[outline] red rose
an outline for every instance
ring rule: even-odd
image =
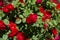
[[[56,9],[59,10],[60,10],[60,4],[57,4]]]
[[[4,1],[0,0],[0,6],[3,6],[3,2]]]
[[[14,10],[14,6],[11,4],[6,5],[6,7],[11,11],[12,11]]]
[[[49,11],[45,11],[44,14],[44,16],[48,19],[52,18],[51,17],[51,13]]]
[[[53,0],[54,3],[57,3],[57,0]]]
[[[41,6],[39,9],[41,13],[44,13],[44,8]]]
[[[44,29],[46,29],[48,25],[49,24],[44,24]]]
[[[12,22],[10,22],[9,25],[10,30],[13,31],[18,31],[16,27],[16,24]]]
[[[56,36],[58,32],[57,31],[54,27],[51,31],[54,36]]]
[[[54,40],[60,40],[60,35],[56,35],[58,36],[55,36]]]
[[[46,21],[46,17],[44,15],[42,18],[43,23],[44,22]]]
[[[26,19],[26,23],[31,24],[31,22],[28,16]]]
[[[12,37],[13,37],[17,34],[15,33],[18,33],[18,29],[16,28],[16,24],[12,22],[9,23],[9,27],[11,31],[11,33],[7,36]]]
[[[0,30],[5,30],[6,29],[6,25],[4,24],[2,20],[0,20]]]
[[[1,11],[3,9],[1,8],[0,8]]]
[[[25,37],[24,33],[20,32],[18,32],[18,34],[16,36],[17,40],[25,40]]]
[[[16,30],[15,32],[12,32],[8,34],[9,39],[11,37],[12,38],[17,34]]]
[[[42,19],[43,23],[44,21],[45,23],[46,19],[50,19],[51,17],[51,13],[47,11],[44,11]]]
[[[8,13],[9,13],[9,10],[6,6],[2,8],[3,12]]]
[[[14,6],[11,4],[9,4],[7,5],[2,8],[3,12],[8,13],[9,13],[9,12],[14,10]]]
[[[24,1],[23,0],[19,0],[19,2],[24,3]]]
[[[8,38],[9,37],[13,38],[18,32],[18,30],[14,29],[14,31],[10,31],[12,32],[8,34]]]
[[[26,19],[26,23],[29,24],[35,23],[37,20],[37,15],[35,14],[30,14]]]
[[[26,40],[29,40],[29,38],[26,38]]]
[[[42,2],[42,0],[36,0],[37,5],[38,4],[41,4]]]
[[[49,1],[57,4],[58,2],[58,0],[51,0]]]

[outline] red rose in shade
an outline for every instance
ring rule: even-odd
[[[57,4],[56,9],[59,10],[60,10],[60,4]]]
[[[54,27],[51,31],[54,36],[56,36],[58,32],[57,31]]]
[[[39,9],[41,13],[44,13],[44,8],[41,6]]]
[[[11,4],[6,5],[6,7],[11,11],[12,11],[14,10],[14,6]]]
[[[42,0],[36,0],[37,5],[38,4],[41,4],[42,2]]]
[[[54,3],[57,3],[57,0],[53,0]]]
[[[24,3],[24,1],[23,0],[19,0],[19,2]]]
[[[57,3],[57,0],[50,0],[50,2]]]
[[[51,13],[49,11],[45,11],[44,14],[44,16],[48,19],[52,18],[51,17]]]
[[[5,30],[6,29],[6,25],[4,24],[2,20],[0,20],[0,30]]]
[[[43,23],[44,21],[45,23],[46,19],[50,19],[51,17],[51,13],[47,11],[44,11],[42,19]]]
[[[46,38],[46,40],[55,40],[52,38]]]
[[[0,6],[3,6],[3,2],[4,1],[0,0]]]
[[[26,19],[26,23],[29,24],[35,23],[37,20],[37,15],[35,14],[30,14]]]
[[[4,7],[2,8],[3,12],[8,13],[10,12],[8,8],[6,7]]]
[[[46,21],[46,17],[44,15],[42,18],[43,23],[44,22]]]
[[[1,8],[0,8],[1,11],[3,9]]]
[[[44,24],[44,29],[46,29],[48,25],[49,24]]]
[[[31,19],[30,21],[29,17],[26,18],[26,23],[31,24]]]
[[[18,34],[16,36],[17,40],[25,40],[25,37],[24,33],[20,32],[18,32]]]
[[[29,40],[29,38],[26,38],[26,40]]]

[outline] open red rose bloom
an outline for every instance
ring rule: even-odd
[[[60,0],[0,0],[0,40],[60,40]]]

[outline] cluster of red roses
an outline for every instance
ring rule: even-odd
[[[17,28],[16,29],[16,24],[12,22],[10,22],[8,26],[11,31],[10,35],[9,33],[8,35],[9,39],[11,37],[12,39],[15,35],[17,39],[18,40],[29,40],[24,34],[23,32],[19,32]],[[2,30],[2,31],[6,29],[6,26],[2,20],[0,20],[0,30]]]
[[[10,22],[9,25],[8,25],[11,31],[10,35],[9,33],[8,36],[14,38],[12,37],[16,36],[17,40],[28,40],[28,37],[27,39],[23,32],[19,32],[17,28],[16,29],[16,24],[15,24],[12,22]]]
[[[16,36],[17,40],[30,40],[27,38],[26,37],[23,32],[19,32],[17,28],[16,29],[16,24],[12,22],[9,22],[8,28],[12,31],[10,32],[12,33],[8,34],[8,36],[14,38],[12,37]],[[39,9],[42,14],[43,12],[42,22],[45,22],[47,20],[45,19],[50,19],[52,14],[47,10],[43,10],[45,9],[41,6],[40,5]],[[37,15],[38,14],[32,13],[26,18],[26,23],[28,24],[32,24],[36,22],[38,18]],[[9,13],[9,12],[14,10],[14,6],[11,4],[9,4],[3,7],[2,8],[1,10],[5,13]],[[6,26],[2,20],[0,20],[0,30],[5,30],[7,25]],[[54,36],[56,36],[58,33],[56,29],[57,28],[52,28],[52,30],[51,31]],[[40,3],[41,5],[42,1],[43,0],[38,0],[35,2],[39,4]],[[56,9],[60,10],[60,4],[57,4]],[[48,24],[44,24],[45,30],[47,28]],[[3,4],[1,0],[0,2],[0,6],[4,5]],[[23,0],[18,0],[21,1],[23,4]]]
[[[41,10],[39,11],[43,13],[42,21],[45,22],[48,18],[50,20],[52,14],[48,11],[43,9],[45,8],[41,7],[39,9]],[[52,30],[53,35],[55,36],[57,33],[57,31],[54,27]],[[44,24],[44,28],[46,29],[48,25],[49,24]],[[60,4],[59,3],[59,5],[60,5]],[[57,4],[57,6],[58,6],[58,5]]]
[[[16,24],[12,22],[9,22],[9,25],[6,25],[4,23],[1,19],[0,22],[0,30],[2,30],[2,31],[6,29],[7,27],[8,26],[8,27],[11,31],[10,35],[9,33],[8,35],[9,39],[11,37],[12,39],[15,35],[17,39],[18,40],[29,40],[24,34],[23,32],[19,32],[17,28],[16,29]],[[4,7],[3,5],[3,1],[1,0],[0,1],[0,6],[3,6],[1,9],[0,7],[0,11],[1,10],[5,13],[9,13],[9,12],[14,10],[14,6],[11,4],[5,5]],[[20,1],[21,0],[19,0],[19,1]],[[22,3],[22,0],[21,1]]]
[[[48,11],[46,10],[45,12],[43,7],[38,8],[41,10],[39,11],[43,13],[42,21],[45,22],[47,18],[48,19],[50,20],[51,19],[51,15],[53,15]],[[57,33],[57,31],[54,27],[52,30],[53,35],[56,35]],[[56,9],[59,10],[60,10],[60,4],[57,4]],[[45,29],[48,25],[49,24],[44,24]]]
[[[39,9],[41,13],[43,13],[42,21],[45,22],[47,18],[48,19],[50,20],[51,19],[51,15],[53,15],[47,10],[43,10],[45,9],[41,6]],[[56,28],[52,28],[51,33],[52,31],[52,33],[55,37],[55,39],[45,39],[48,40],[59,40],[60,36],[57,36],[58,32]],[[57,0],[49,0],[52,2],[53,1],[55,4],[56,2],[56,7],[54,7],[58,10],[60,10],[60,4],[57,3]],[[46,29],[48,25],[49,24],[44,24],[44,28]],[[41,1],[37,3],[42,3],[42,1],[40,0]]]

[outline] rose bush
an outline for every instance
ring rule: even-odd
[[[60,38],[60,1],[58,0],[9,0],[11,1],[7,0],[0,0],[0,40],[59,40]]]

